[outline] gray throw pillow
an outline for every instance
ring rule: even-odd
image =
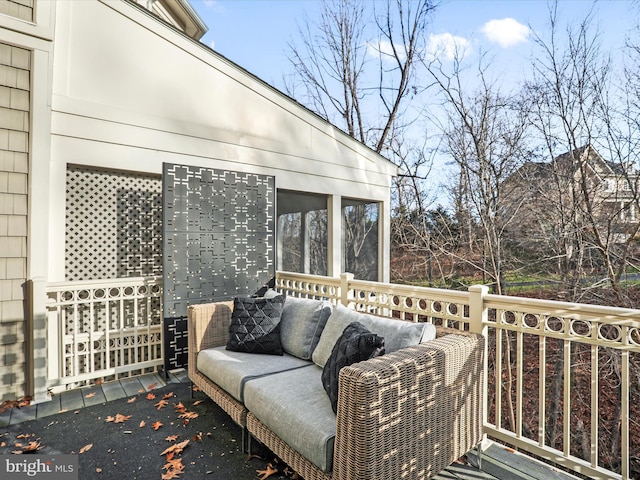
[[[416,323],[361,313],[338,304],[334,309],[326,324],[316,348],[312,356],[314,363],[321,367],[325,365],[337,340],[348,325],[353,322],[359,322],[372,332],[384,337],[386,353],[390,353],[408,346],[416,345],[435,338],[435,327],[428,323]]]
[[[284,351],[299,358],[307,360],[311,359],[312,354],[317,345],[323,330],[332,310],[332,304],[325,300],[317,300],[293,297],[287,297],[284,303],[280,324],[281,332],[281,342]]]

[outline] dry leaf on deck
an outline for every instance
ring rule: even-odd
[[[186,411],[186,409],[182,402],[178,402],[180,403],[174,405],[174,407],[176,411],[181,413]]]
[[[162,475],[162,480],[171,480],[176,478],[183,472],[184,468],[182,461],[179,457],[178,459],[174,459],[167,461],[169,462],[162,467],[167,472]]]
[[[162,397],[165,400],[167,400],[173,397],[174,396],[174,392],[170,392],[166,394]]]
[[[274,468],[272,464],[268,464],[266,469],[264,470],[256,470],[257,474],[258,472],[258,477],[260,480],[264,480],[269,477],[277,473],[278,473],[278,469]]]
[[[153,405],[157,407],[158,411],[167,405],[168,405],[168,401],[163,399],[161,400],[155,404]]]
[[[195,406],[200,404],[205,401],[203,400],[198,400],[194,402],[193,405]]]
[[[92,448],[93,446],[93,444],[88,444],[86,445],[80,449],[79,454],[82,454],[86,452]]]
[[[157,387],[157,383],[154,383],[150,384],[147,388],[147,390],[152,390],[156,388]]]
[[[153,423],[153,428],[156,432],[162,425],[163,427],[163,423],[159,421],[157,421]]]
[[[96,396],[96,392],[92,392],[87,394],[86,393],[85,398],[94,398],[92,397]]]
[[[193,419],[198,417],[199,415],[198,413],[185,411],[184,413],[180,414],[178,418]]]
[[[128,403],[134,403],[136,401],[136,397],[131,397],[133,398],[128,399],[127,402]]]
[[[146,397],[149,400],[154,400],[156,397],[156,395],[152,393],[148,393]]]
[[[171,435],[165,438],[165,440],[169,442],[173,442],[176,441],[179,436],[177,435]]]
[[[26,454],[35,452],[43,448],[44,446],[39,443],[39,441],[31,441],[25,446],[23,448],[21,444],[16,444],[16,446],[18,446],[22,447],[22,450],[14,451],[10,453],[17,454]]]
[[[142,420],[139,425],[140,429],[141,428],[145,427],[146,423],[144,420]]]
[[[167,455],[172,454],[170,455],[180,454],[188,444],[191,441],[188,439],[181,442],[173,445],[164,450],[161,454],[161,456],[163,455]]]

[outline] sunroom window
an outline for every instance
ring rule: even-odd
[[[327,275],[328,249],[328,227],[327,200],[326,196],[287,191],[278,191],[277,198],[278,225],[277,229],[278,243],[277,258],[278,270],[318,275]]]

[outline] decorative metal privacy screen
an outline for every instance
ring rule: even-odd
[[[275,276],[275,178],[270,176],[172,164],[163,164],[163,241],[165,370],[186,366],[187,360],[186,318],[188,305],[229,299],[239,295],[252,295]]]

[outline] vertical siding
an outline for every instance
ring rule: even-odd
[[[0,43],[0,400],[22,397],[25,393],[25,324],[25,286],[27,271],[27,215],[28,175],[29,171],[28,150],[30,99],[30,77],[31,51]]]
[[[0,14],[4,14],[10,16],[18,18],[22,20],[33,21],[33,13],[35,0],[0,0]]]

